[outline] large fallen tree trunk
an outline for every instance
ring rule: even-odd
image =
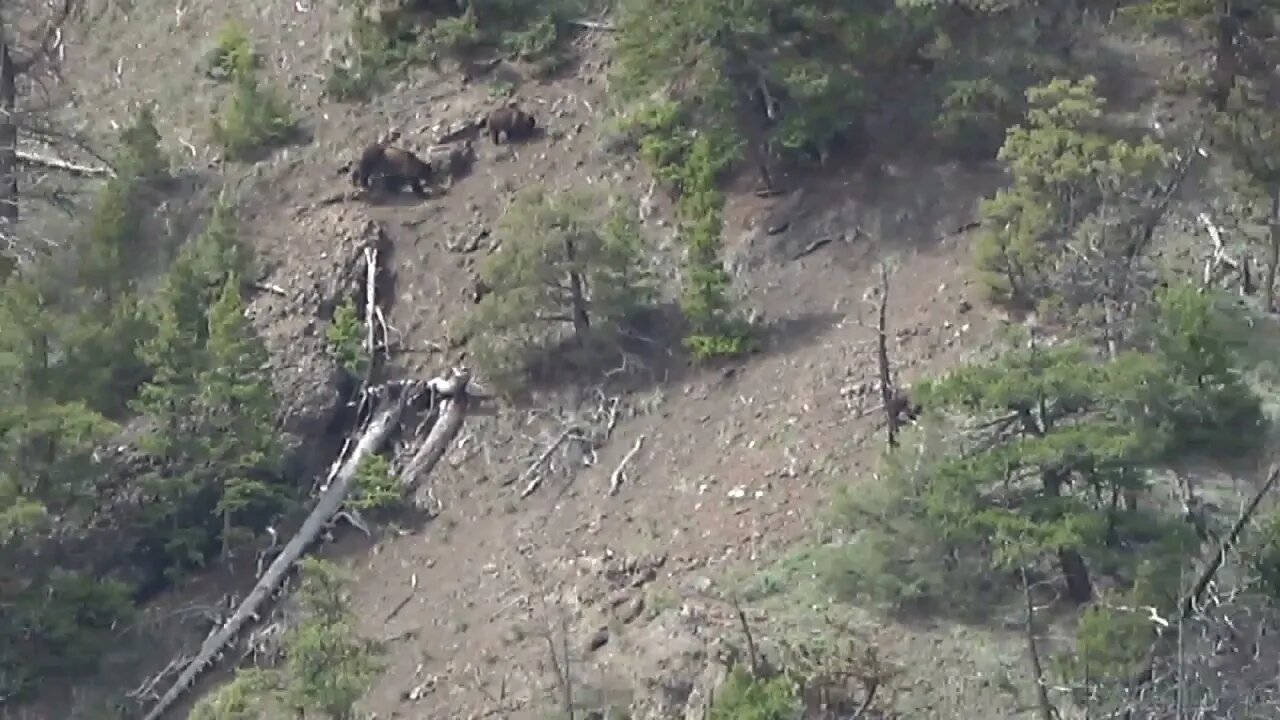
[[[218,631],[205,640],[196,656],[183,670],[176,681],[145,716],[143,720],[157,720],[193,685],[198,675],[218,658],[240,630],[252,619],[256,619],[258,611],[280,586],[291,568],[313,544],[326,526],[340,510],[346,499],[359,466],[364,459],[380,450],[398,424],[413,393],[407,386],[389,406],[376,414],[330,484],[298,531],[263,574],[253,589],[235,612]],[[429,472],[452,440],[462,424],[469,373],[466,369],[455,369],[450,378],[435,378],[428,383],[428,390],[442,398],[441,412],[417,457],[430,458],[430,464],[409,465],[413,473]]]
[[[435,378],[428,383],[428,389],[441,400],[437,418],[419,450],[407,464],[400,474],[399,481],[407,493],[415,491],[420,481],[420,475],[430,472],[443,456],[450,443],[460,430],[465,417],[469,399],[468,389],[471,378],[468,368],[455,368],[450,378]]]

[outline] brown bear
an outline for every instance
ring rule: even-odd
[[[532,136],[537,125],[535,117],[512,105],[493,110],[481,123],[481,127],[486,129],[491,141],[498,145],[502,136],[507,142],[527,139]]]

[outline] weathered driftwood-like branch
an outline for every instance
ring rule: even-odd
[[[1208,213],[1200,212],[1196,218],[1205,226],[1213,244],[1213,252],[1206,260],[1201,283],[1208,288],[1216,279],[1221,268],[1225,267],[1229,270],[1241,271],[1241,264],[1227,253],[1221,231],[1213,222]]]
[[[573,427],[569,427],[558,436],[520,476],[519,480],[527,482],[520,494],[521,499],[526,498],[538,489],[542,482],[543,476],[540,472],[541,468],[545,465],[555,451],[562,446],[567,439],[577,430]]]
[[[345,501],[352,482],[362,461],[380,449],[399,422],[409,396],[407,392],[376,415],[337,474],[299,530],[272,563],[240,606],[218,631],[205,640],[192,662],[184,669],[175,682],[146,715],[144,720],[156,720],[193,685],[200,673],[215,661],[244,625],[257,615],[257,611],[282,583],[290,569],[314,542]]]
[[[1058,713],[1049,699],[1044,670],[1035,631],[1035,608],[1025,567],[1020,567],[1020,573],[1023,589],[1025,614],[1024,619],[1024,631],[1028,646],[1028,656],[1032,672],[1036,700],[1039,712],[1040,720],[1054,720]]]
[[[20,150],[17,150],[16,155],[18,162],[26,165],[39,167],[66,172],[75,175],[90,177],[116,177],[115,171],[109,167],[97,167],[75,163],[55,157],[42,155]]]
[[[471,370],[466,367],[455,367],[448,378],[438,377],[428,382],[428,390],[441,399],[438,418],[418,451],[400,474],[399,481],[406,492],[414,492],[421,480],[421,476],[430,472],[443,456],[462,426],[469,403],[470,394]]]
[[[377,339],[376,337],[378,326],[376,321],[377,305],[376,291],[377,287],[377,274],[378,268],[377,247],[372,245],[364,248],[364,256],[366,263],[366,316],[365,320],[366,330],[365,351],[370,359],[374,358],[378,351]]]
[[[585,29],[609,32],[615,31],[616,27],[609,23],[594,21],[583,19],[571,19],[566,21],[568,24]]]
[[[1192,587],[1183,598],[1180,604],[1182,618],[1187,619],[1191,617],[1202,596],[1225,561],[1227,555],[1237,544],[1244,529],[1252,519],[1263,498],[1273,489],[1280,477],[1280,465],[1272,466],[1264,483],[1240,514],[1227,536],[1222,540],[1214,556],[1206,566]]]
[[[228,644],[283,582],[289,570],[315,541],[332,518],[341,510],[361,462],[382,447],[398,424],[413,393],[411,388],[405,387],[390,405],[376,414],[300,529],[271,564],[242,604],[220,629],[203,643],[199,652],[173,685],[143,719],[157,720],[190,688],[200,673],[217,659]],[[427,383],[429,390],[443,398],[439,417],[421,448],[401,478],[403,484],[412,488],[419,475],[430,472],[462,425],[467,404],[466,389],[471,374],[466,368],[455,368],[449,378],[435,378]]]
[[[635,442],[632,447],[623,457],[611,475],[609,487],[607,493],[610,496],[616,495],[619,490],[621,485],[625,478],[625,469],[630,462],[639,452],[645,439],[646,435],[640,435]]]

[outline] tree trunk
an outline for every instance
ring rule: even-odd
[[[1236,20],[1231,13],[1231,1],[1225,0],[1220,4],[1215,31],[1214,64],[1211,73],[1211,81],[1210,98],[1216,111],[1223,112],[1235,83],[1238,64],[1236,54]]]
[[[1082,604],[1089,602],[1093,597],[1093,588],[1088,567],[1082,555],[1073,548],[1061,547],[1056,550],[1060,569],[1067,588],[1067,596],[1073,603]],[[1042,472],[1042,488],[1047,497],[1060,497],[1066,476],[1061,470],[1049,469]]]
[[[7,40],[0,35],[0,124],[0,282],[9,277],[16,268],[16,254],[19,249],[16,242],[16,228],[19,217],[18,206],[16,92],[16,71]],[[0,18],[0,29],[5,24]]]
[[[576,267],[576,247],[572,238],[566,238],[565,244],[566,259],[572,269],[569,272],[570,297],[572,322],[574,327],[575,337],[579,342],[583,340],[590,327],[582,275]]]
[[[1275,302],[1277,271],[1280,266],[1280,181],[1271,185],[1271,211],[1269,221],[1269,255],[1264,284],[1265,290],[1266,308],[1268,312],[1276,312]]]
[[[259,579],[247,597],[219,629],[205,640],[197,654],[183,669],[174,683],[145,715],[143,720],[157,720],[192,686],[202,671],[212,665],[243,626],[256,618],[257,612],[280,586],[289,571],[315,541],[328,522],[341,510],[362,460],[380,449],[398,426],[409,397],[403,394],[375,415],[302,525]],[[403,486],[410,487],[417,483],[419,475],[429,473],[451,443],[462,425],[467,406],[466,397],[471,371],[459,367],[448,378],[434,378],[427,386],[443,398],[436,421],[422,448],[399,479]]]
[[[1024,631],[1028,646],[1028,655],[1031,666],[1036,699],[1041,720],[1054,720],[1056,712],[1050,701],[1045,681],[1045,675],[1035,632],[1035,610],[1028,578],[1025,567],[1020,567],[1020,574],[1023,587],[1025,616],[1024,617]]]
[[[1113,486],[1107,512],[1107,527],[1105,535],[1105,544],[1109,547],[1113,547],[1117,546],[1119,541],[1117,528],[1117,524],[1120,496],[1120,492],[1119,488]]]
[[[1084,604],[1093,599],[1093,588],[1088,569],[1083,557],[1076,550],[1068,548],[1059,548],[1058,553],[1059,566],[1067,587],[1067,597],[1076,604]]]
[[[900,419],[898,403],[894,403],[896,391],[893,380],[887,345],[887,309],[889,284],[887,268],[882,264],[880,270],[880,296],[877,311],[877,360],[880,389],[887,422],[887,442],[890,449],[895,449],[898,444],[899,425]]]

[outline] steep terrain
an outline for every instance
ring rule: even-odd
[[[731,612],[714,595],[804,579],[805,571],[775,581],[772,567],[795,544],[811,537],[831,489],[871,472],[884,439],[873,390],[872,315],[881,260],[894,263],[889,302],[890,350],[906,381],[940,371],[983,347],[992,327],[969,287],[964,229],[974,218],[976,200],[997,185],[997,173],[875,155],[802,182],[782,197],[761,199],[746,191],[731,197],[725,246],[743,299],[769,329],[761,353],[726,369],[698,370],[676,363],[627,368],[627,382],[540,392],[523,407],[497,403],[468,420],[462,437],[428,482],[440,517],[413,532],[381,527],[373,544],[350,534],[329,551],[347,559],[359,580],[355,605],[371,636],[393,638],[389,668],[365,704],[380,717],[481,717],[502,707],[509,718],[546,718],[555,681],[544,635],[564,613],[578,692],[601,694],[601,706],[629,701],[653,683],[702,675],[715,637],[738,632]],[[77,100],[69,113],[99,132],[125,119],[136,102],[158,101],[160,129],[174,158],[205,178],[223,170],[248,236],[270,270],[263,283],[281,289],[256,296],[251,311],[268,342],[289,403],[314,416],[297,427],[319,432],[335,395],[332,364],[323,356],[324,297],[369,222],[380,224],[391,241],[394,295],[389,320],[401,342],[394,361],[404,374],[426,379],[458,359],[448,340],[467,307],[475,264],[487,249],[482,230],[492,227],[519,186],[601,185],[625,194],[652,197],[649,180],[635,159],[610,152],[602,137],[608,36],[589,32],[579,40],[580,61],[553,80],[526,80],[517,66],[494,71],[548,128],[545,136],[523,145],[497,147],[480,140],[476,170],[440,198],[381,206],[333,198],[348,187],[336,170],[363,142],[396,127],[408,145],[425,150],[442,128],[476,116],[497,103],[493,78],[464,83],[454,74],[415,69],[408,79],[366,105],[341,105],[321,99],[324,58],[346,31],[346,19],[331,2],[178,4],[138,0],[112,9],[69,35],[66,74]],[[879,627],[872,634],[884,655],[906,666],[900,708],[911,717],[1004,717],[1017,697],[1004,691],[1020,666],[1008,639],[964,629]],[[313,139],[250,167],[218,164],[209,143],[209,119],[224,90],[203,76],[200,63],[225,21],[242,21],[268,59],[268,78],[286,90]],[[674,225],[663,197],[644,224],[664,276],[675,276]],[[595,439],[593,451],[571,441],[549,457],[541,487],[521,499],[535,460],[571,426]],[[822,597],[809,606],[752,608],[759,622],[808,622],[821,614]],[[211,577],[193,584],[184,599],[246,585],[246,578]],[[613,470],[639,441],[618,494],[606,494]],[[934,670],[944,662],[961,681],[938,683]],[[162,668],[167,657],[150,657],[146,671]]]

